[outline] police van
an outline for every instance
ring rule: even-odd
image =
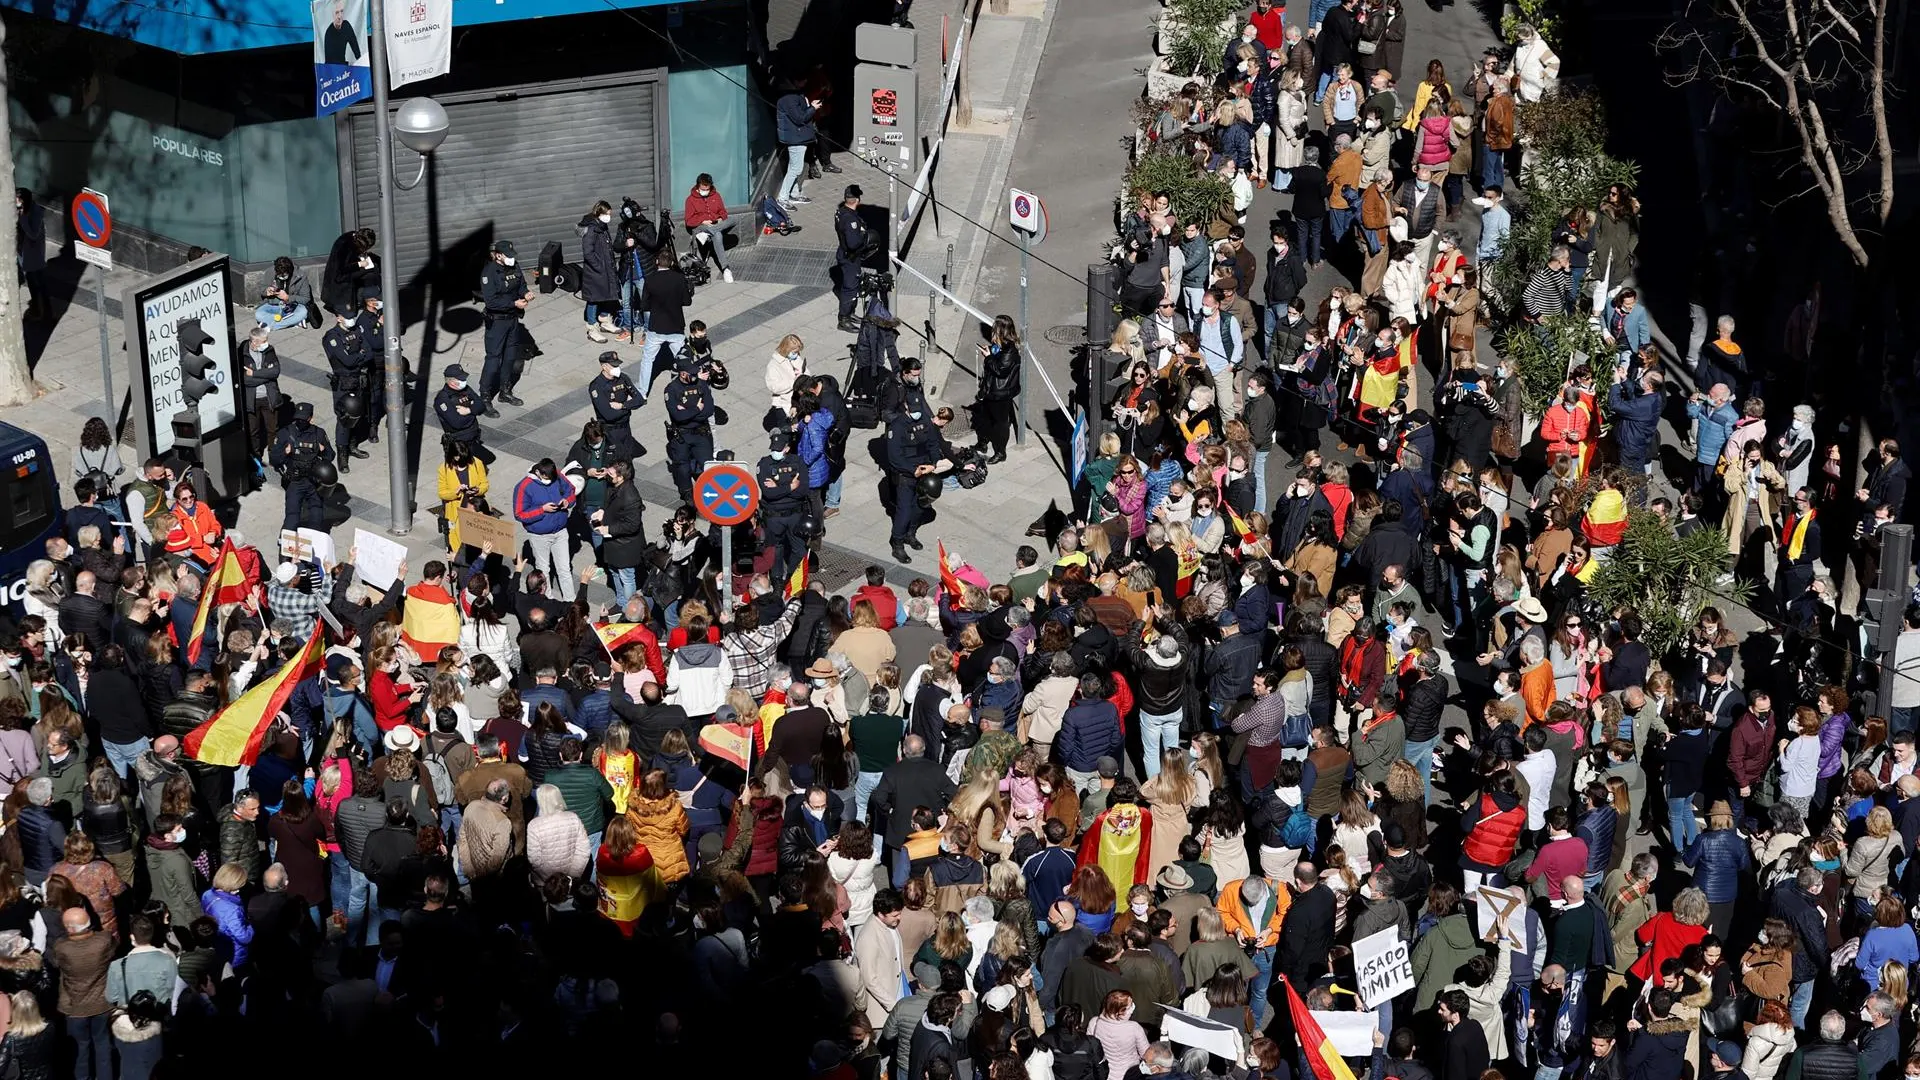
[[[24,573],[31,562],[45,557],[45,541],[61,528],[62,513],[58,472],[43,438],[17,427],[0,421],[0,589],[4,590],[4,607],[17,613],[27,587]]]

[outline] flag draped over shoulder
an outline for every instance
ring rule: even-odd
[[[185,645],[187,662],[191,665],[198,661],[203,647],[205,634],[215,608],[221,604],[238,602],[245,597],[250,588],[246,573],[230,540],[224,540],[204,580],[188,641]]]
[[[265,734],[275,718],[285,706],[298,684],[319,670],[324,656],[324,627],[317,622],[312,635],[300,654],[287,661],[277,672],[248,691],[185,736],[182,747],[190,758],[207,764],[227,766],[251,765],[258,757]]]
[[[406,590],[402,624],[402,640],[422,661],[430,664],[436,662],[442,648],[459,643],[460,614],[452,596],[441,586],[422,582]]]
[[[1302,1054],[1313,1074],[1314,1080],[1355,1080],[1354,1075],[1345,1060],[1337,1051],[1289,980],[1282,978],[1286,988],[1288,1007]]]

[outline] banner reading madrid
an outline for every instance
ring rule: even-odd
[[[390,86],[394,88],[448,73],[451,65],[452,0],[394,0],[387,9],[387,33]]]
[[[367,40],[367,0],[314,0],[311,7],[315,34],[314,53],[316,88],[316,116],[327,116],[371,96],[373,90]]]

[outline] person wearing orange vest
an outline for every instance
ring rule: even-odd
[[[1513,858],[1526,827],[1528,811],[1527,804],[1518,795],[1514,774],[1504,769],[1492,778],[1476,803],[1464,809],[1459,820],[1463,838],[1461,862],[1466,890],[1470,894],[1486,878],[1503,875],[1505,867]]]
[[[1250,987],[1250,1006],[1255,1017],[1263,1016],[1266,1004],[1267,990],[1272,979],[1273,962],[1286,912],[1292,903],[1292,891],[1263,877],[1250,877],[1222,884],[1216,906],[1221,915],[1225,930],[1244,947],[1251,947],[1250,957],[1255,970]]]
[[[190,483],[183,481],[174,487],[175,500],[172,508],[173,532],[167,539],[168,551],[192,557],[202,568],[210,567],[213,562],[222,531],[210,508],[198,500],[197,495]]]

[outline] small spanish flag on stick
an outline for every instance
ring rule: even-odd
[[[1256,538],[1248,522],[1235,511],[1232,506],[1222,501],[1221,505],[1226,509],[1230,524],[1243,544],[1252,544]]]
[[[229,538],[224,540],[203,583],[189,638],[185,645],[187,661],[190,666],[198,661],[202,650],[206,631],[216,606],[223,603],[237,602],[245,597],[248,588],[247,575]]]
[[[962,598],[963,594],[962,584],[956,573],[951,569],[943,541],[937,541],[937,550],[940,580],[942,588],[956,605]]]
[[[808,560],[803,557],[790,575],[786,583],[783,595],[783,600],[790,600],[805,590],[809,581]]]

